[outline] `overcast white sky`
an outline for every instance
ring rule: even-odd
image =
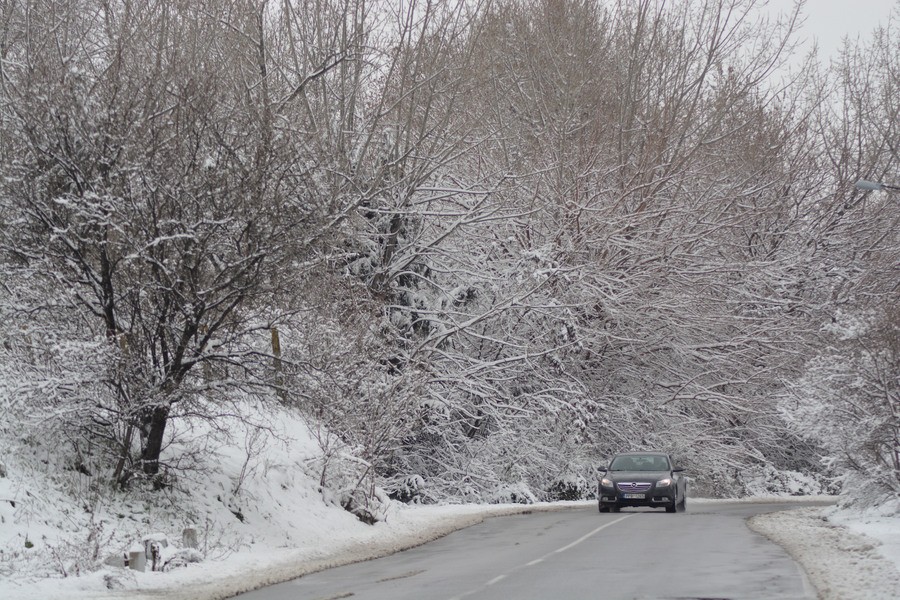
[[[898,6],[899,0],[807,0],[803,12],[806,17],[806,21],[800,33],[800,37],[809,39],[810,47],[814,38],[818,41],[820,59],[825,62],[839,50],[844,37],[848,36],[854,39],[859,36],[863,39],[868,36],[875,27],[886,24],[892,9]],[[773,14],[790,12],[796,0],[769,0],[769,9]]]

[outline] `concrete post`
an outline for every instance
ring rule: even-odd
[[[197,531],[195,527],[190,526],[183,529],[182,538],[183,543],[183,547],[193,549],[198,549],[199,543],[198,545]]]
[[[129,549],[128,554],[129,568],[138,571],[146,571],[146,555],[144,545],[136,544]]]

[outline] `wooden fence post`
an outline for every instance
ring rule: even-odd
[[[273,358],[273,366],[275,374],[275,382],[276,392],[282,403],[286,403],[287,399],[286,392],[284,388],[283,370],[281,349],[279,332],[276,327],[271,327],[271,338]]]

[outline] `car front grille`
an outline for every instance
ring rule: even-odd
[[[645,492],[651,488],[652,484],[647,482],[623,482],[617,484],[619,491],[630,493],[637,492]]]

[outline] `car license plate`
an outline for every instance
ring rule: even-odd
[[[626,499],[643,499],[645,498],[645,494],[639,493],[625,493],[621,496]]]

